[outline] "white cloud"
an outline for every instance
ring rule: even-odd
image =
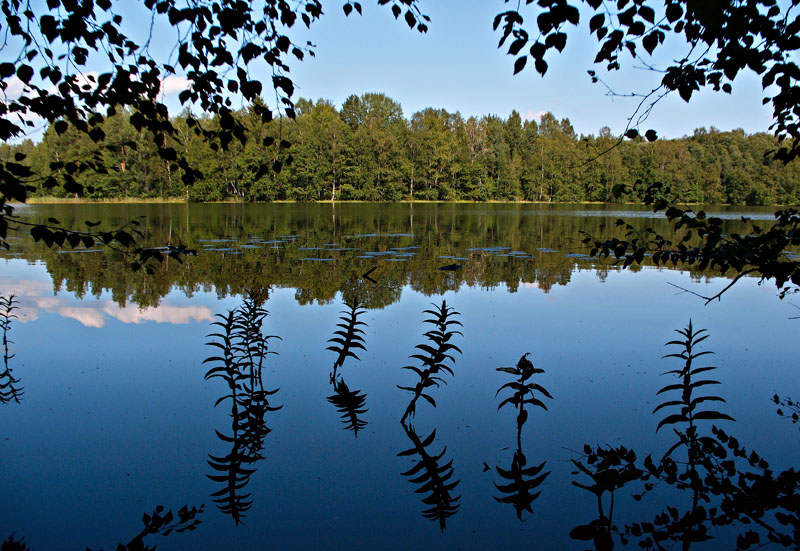
[[[184,77],[171,75],[162,80],[160,93],[164,95],[171,95],[189,89],[191,86],[191,82]]]
[[[18,77],[14,76],[9,79],[5,81],[7,86],[4,92],[7,99],[10,100],[14,100],[18,98],[22,95],[25,85]]]
[[[548,111],[539,111],[535,112],[529,111],[522,115],[523,120],[528,120],[526,121],[535,120],[540,120]]]

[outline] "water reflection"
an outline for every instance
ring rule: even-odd
[[[264,390],[262,378],[263,363],[266,357],[276,352],[269,350],[269,340],[280,337],[262,334],[262,326],[268,312],[260,306],[267,297],[251,293],[240,306],[223,314],[217,314],[219,321],[212,323],[220,329],[208,336],[212,339],[206,344],[218,350],[203,362],[211,365],[205,376],[206,380],[218,378],[227,383],[227,392],[215,402],[215,406],[228,402],[231,409],[231,427],[228,433],[216,431],[220,440],[231,447],[226,455],[209,454],[208,464],[214,471],[207,477],[222,487],[210,496],[220,511],[231,516],[237,526],[253,504],[253,498],[245,489],[256,470],[255,464],[263,458],[264,440],[271,430],[267,425],[265,418],[267,413],[279,410],[283,406],[274,406],[269,402],[280,389]]]
[[[503,495],[494,497],[498,502],[513,504],[518,520],[523,520],[523,511],[533,514],[532,503],[541,495],[541,490],[537,491],[539,487],[550,474],[550,471],[544,472],[546,460],[538,465],[528,466],[528,461],[522,446],[522,429],[529,417],[526,405],[535,406],[547,410],[546,405],[537,396],[537,391],[541,396],[551,399],[553,398],[544,387],[529,380],[534,374],[544,373],[543,369],[536,368],[528,358],[531,353],[525,353],[514,367],[500,367],[497,371],[508,373],[517,378],[513,381],[504,384],[498,389],[496,396],[507,389],[512,391],[512,395],[504,399],[498,407],[498,411],[507,405],[516,407],[516,447],[510,467],[506,469],[496,465],[496,471],[504,481],[500,484],[495,482],[495,486]]]
[[[173,324],[183,324],[213,321],[214,317],[211,309],[203,305],[178,305],[166,299],[155,306],[141,307],[134,303],[121,305],[113,300],[105,298],[94,301],[80,302],[62,295],[53,296],[52,284],[39,280],[20,280],[0,279],[0,286],[14,294],[20,304],[16,306],[18,319],[22,324],[38,320],[42,312],[77,321],[86,327],[105,328],[110,318],[126,324],[140,324],[146,322]]]
[[[219,549],[232,540],[243,550],[270,542],[277,548],[318,548],[334,540],[351,549],[380,549],[379,535],[402,524],[415,533],[393,547],[499,549],[719,548],[756,548],[772,541],[775,548],[797,548],[798,488],[791,445],[797,433],[778,419],[749,418],[780,383],[791,386],[795,342],[766,318],[783,319],[777,310],[760,309],[768,288],[744,295],[744,310],[727,303],[693,313],[729,334],[722,351],[743,365],[728,378],[721,369],[692,375],[687,406],[683,377],[673,374],[662,385],[647,371],[661,338],[675,318],[686,320],[686,300],[659,296],[667,278],[690,277],[652,270],[637,274],[606,272],[569,255],[569,243],[552,232],[569,228],[568,216],[554,230],[542,223],[540,236],[526,233],[538,227],[519,216],[496,216],[488,226],[431,210],[415,218],[414,235],[331,233],[309,216],[309,230],[269,217],[274,227],[257,229],[261,236],[297,231],[277,249],[250,245],[234,258],[209,251],[145,280],[113,271],[113,254],[61,255],[46,268],[61,278],[56,287],[101,294],[103,307],[140,311],[131,300],[171,307],[174,299],[161,294],[174,285],[195,296],[191,305],[221,301],[192,319],[235,324],[212,314],[240,304],[228,294],[269,281],[293,286],[270,295],[270,310],[281,322],[282,352],[259,365],[239,358],[205,385],[195,370],[205,354],[196,346],[207,332],[202,325],[120,325],[103,311],[107,332],[62,319],[63,308],[99,305],[58,294],[51,310],[34,308],[41,320],[12,327],[18,357],[10,360],[25,384],[24,407],[8,407],[0,451],[9,479],[30,482],[10,484],[4,493],[7,538],[13,527],[38,549],[59,548],[39,526],[59,526],[58,538],[70,525],[92,526],[98,510],[114,522],[141,514],[137,489],[152,480],[166,503],[199,503],[214,491],[213,517],[184,548]],[[198,232],[243,236],[255,218],[238,214]],[[693,407],[696,445],[680,445],[663,461],[664,452],[688,433],[686,421],[658,424]],[[299,262],[295,250],[316,239],[332,261]],[[499,372],[507,350],[523,352],[535,338],[537,355]],[[695,416],[710,410],[732,415],[745,430],[734,438],[723,420]],[[215,357],[204,370],[225,365],[224,337],[213,337]],[[366,252],[396,252],[350,262],[350,239]],[[353,318],[371,325],[353,325],[364,349],[344,344]],[[99,546],[74,529],[67,547]],[[327,428],[335,414],[358,439]],[[539,389],[515,398],[533,380],[558,399],[552,401]],[[402,223],[392,217],[358,222],[386,227]],[[441,319],[462,321],[470,332],[462,339],[455,324],[441,326]],[[444,303],[424,294],[458,288]],[[531,358],[548,372],[529,376]],[[435,269],[451,261],[464,265],[454,272]],[[405,363],[409,369],[385,372],[379,366]],[[59,513],[75,503],[88,503],[70,516]],[[317,376],[294,368],[298,365],[320,366]],[[44,281],[37,297],[44,301],[53,288]],[[747,331],[762,331],[744,352]],[[680,384],[650,404],[657,389]],[[457,301],[463,315],[441,315]],[[759,443],[767,433],[779,452]],[[184,460],[208,455],[210,465]],[[41,513],[45,498],[57,514]],[[661,402],[676,402],[642,418]],[[694,446],[694,471],[688,470],[690,447]],[[532,395],[550,410],[524,401]],[[147,449],[159,449],[158,466]],[[605,272],[611,274],[607,284],[596,283]],[[727,386],[694,383],[714,379]],[[771,457],[752,455],[753,445]],[[703,448],[706,436],[720,443]],[[23,269],[25,277],[45,267]],[[395,364],[413,349],[412,359]],[[269,433],[278,424],[290,430]],[[285,401],[281,414],[269,413]],[[571,287],[551,290],[558,281]],[[220,324],[212,332],[228,335]]]
[[[568,285],[575,270],[593,269],[601,279],[611,270],[619,270],[612,263],[586,257],[587,247],[581,243],[584,235],[608,235],[614,232],[615,213],[606,209],[589,210],[553,209],[541,206],[489,207],[482,205],[419,205],[410,205],[410,214],[396,205],[340,205],[334,220],[328,214],[329,205],[241,205],[105,206],[95,205],[34,207],[25,212],[31,223],[43,223],[52,215],[67,224],[80,225],[84,219],[100,219],[111,226],[125,223],[132,216],[146,216],[143,246],[157,246],[178,240],[199,251],[197,256],[185,257],[183,264],[166,259],[149,279],[128,270],[124,259],[112,251],[90,254],[62,254],[27,239],[16,240],[13,252],[0,252],[0,257],[23,257],[29,261],[44,260],[57,289],[70,290],[80,297],[90,294],[99,297],[104,289],[112,290],[113,300],[122,306],[132,301],[141,307],[156,306],[175,285],[188,294],[212,286],[220,296],[234,295],[263,284],[297,289],[298,302],[332,301],[347,283],[360,277],[375,284],[361,299],[366,308],[382,307],[398,301],[404,284],[429,295],[457,289],[463,284],[491,289],[504,284],[512,293],[522,284],[534,284],[546,292],[557,285]],[[638,211],[650,216],[653,212],[634,210],[625,214],[636,228],[650,226],[667,239],[674,237],[672,227],[664,220],[631,217]],[[725,220],[727,234],[746,230],[739,219]],[[703,272],[689,268],[697,278]]]
[[[422,510],[423,517],[438,523],[443,532],[446,527],[446,520],[458,512],[461,495],[454,495],[454,490],[461,481],[454,478],[453,460],[445,457],[447,449],[445,445],[439,454],[431,451],[435,443],[436,430],[433,430],[425,439],[420,439],[411,422],[405,421],[401,423],[405,432],[412,444],[412,447],[399,453],[398,456],[415,458],[415,464],[401,475],[408,477],[411,484],[417,486],[414,492],[423,495],[422,502],[427,507]]]
[[[331,381],[335,393],[326,399],[335,406],[340,415],[345,429],[353,432],[357,438],[358,432],[368,424],[362,417],[368,410],[366,406],[366,394],[358,390],[351,390],[347,385],[344,378],[340,377]]]

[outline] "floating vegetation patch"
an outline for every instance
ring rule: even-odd
[[[393,251],[367,251],[362,254],[369,256],[367,257],[381,256],[393,255],[397,254]]]
[[[267,240],[253,241],[253,243],[273,245],[280,245],[288,243],[290,243],[290,241],[283,239],[285,240]]]

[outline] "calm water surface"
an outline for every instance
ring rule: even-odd
[[[608,236],[619,216],[669,231],[664,221],[640,209],[498,205],[207,205],[115,206],[29,206],[21,212],[32,221],[52,216],[76,228],[85,220],[101,220],[109,227],[140,215],[147,244],[184,244],[199,251],[180,264],[170,260],[152,276],[131,272],[117,253],[52,251],[21,238],[3,255],[0,294],[14,293],[20,305],[10,331],[13,370],[25,392],[21,401],[0,407],[4,422],[0,444],[5,492],[0,507],[0,537],[23,536],[31,549],[113,549],[140,533],[142,516],[161,504],[170,509],[204,505],[196,531],[150,536],[144,542],[166,549],[586,549],[593,544],[570,539],[570,531],[598,517],[596,496],[572,484],[582,480],[571,460],[584,460],[584,444],[634,448],[640,458],[662,455],[676,439],[668,426],[656,432],[658,390],[671,381],[660,373],[682,367],[663,345],[690,321],[712,335],[700,346],[713,351],[715,393],[727,401],[714,407],[738,420],[718,424],[781,469],[797,464],[798,428],[775,414],[772,394],[799,396],[797,307],[776,298],[776,288],[750,279],[740,282],[718,303],[708,304],[672,285],[710,296],[726,285],[723,277],[646,266],[634,272],[586,258],[580,232]],[[271,407],[259,409],[250,379],[239,379],[235,393],[222,378],[204,378],[218,354],[216,316],[240,307],[248,291],[256,293],[269,314],[263,321],[263,335],[273,335],[260,377]],[[402,366],[422,366],[416,355],[434,325],[423,321],[445,301],[461,325],[444,384],[427,389],[437,406],[419,398],[415,415],[400,423],[413,394],[397,386],[413,387],[420,378]],[[541,397],[548,410],[532,406],[520,431],[513,406],[497,407],[511,392],[497,389],[514,378],[496,368],[514,365],[525,352],[541,372],[532,378],[553,397]],[[668,502],[685,510],[692,497],[656,492],[637,502],[628,486],[617,492],[612,519],[618,527],[652,518]],[[363,345],[330,376],[338,357],[333,339],[342,314],[355,299],[363,306]],[[520,452],[546,476],[528,489],[540,495],[517,513],[513,501],[525,492],[502,477]],[[742,527],[712,530],[713,540],[692,549],[728,549]],[[346,408],[357,409],[356,432]],[[734,225],[739,212],[723,213]]]

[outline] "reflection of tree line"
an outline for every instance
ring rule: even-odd
[[[479,205],[427,205],[402,206],[396,205],[329,205],[171,206],[152,210],[130,207],[130,215],[150,214],[143,227],[147,245],[184,244],[199,251],[199,255],[185,257],[183,264],[170,260],[159,266],[153,276],[128,271],[117,253],[62,254],[21,239],[18,252],[29,260],[44,259],[56,285],[80,296],[111,290],[113,300],[122,305],[130,301],[144,307],[156,305],[175,285],[190,295],[196,291],[214,288],[220,296],[244,294],[246,290],[261,285],[296,288],[298,302],[331,301],[347,284],[372,266],[380,266],[375,275],[376,285],[362,293],[361,302],[367,308],[382,307],[397,301],[404,284],[429,295],[455,289],[464,284],[489,288],[505,285],[514,292],[523,281],[548,291],[553,285],[566,285],[576,267],[593,268],[602,279],[613,265],[565,255],[588,252],[581,242],[583,234],[606,235],[613,231],[614,219],[601,216],[575,217],[556,211],[531,211],[517,205],[503,205],[503,213],[479,215]],[[52,213],[67,224],[95,216],[110,224],[118,223],[120,210],[101,208],[80,210],[69,206],[49,206],[34,218],[43,222]],[[358,258],[362,253],[414,246],[403,262],[388,262],[384,257]],[[277,241],[288,235],[298,235],[274,249],[268,242],[257,249],[239,247],[256,235],[263,241]],[[530,254],[531,258],[502,257],[481,249],[503,246]],[[452,262],[446,256],[468,258],[456,261],[464,267],[456,273],[436,271],[435,267]],[[670,237],[671,227],[659,220],[640,219],[641,226],[651,225],[664,236]],[[301,259],[316,256],[339,259],[333,262],[318,262]],[[236,249],[229,251],[205,251],[208,246]],[[362,249],[358,251],[333,251],[338,247]],[[735,231],[741,222],[731,221],[731,231]],[[214,243],[214,239],[232,239],[228,242]],[[340,247],[325,246],[333,242]]]
[[[698,359],[712,353],[697,348],[708,337],[704,330],[695,330],[690,320],[688,327],[677,332],[681,338],[666,343],[679,349],[664,357],[680,359],[681,365],[664,373],[672,378],[657,394],[665,398],[652,412],[661,416],[656,429],[670,428],[677,439],[661,457],[648,455],[642,461],[631,447],[584,444],[582,456],[570,460],[575,468],[572,484],[592,494],[597,506],[597,517],[570,530],[571,538],[591,543],[596,551],[611,551],[617,541],[624,546],[634,543],[643,549],[688,549],[714,538],[714,532],[728,526],[742,527],[736,541],[736,549],[757,549],[771,543],[785,548],[800,549],[800,473],[793,468],[774,472],[765,458],[746,447],[722,428],[707,423],[734,420],[716,407],[726,400],[707,390],[721,382],[707,377],[716,367],[699,364]],[[262,371],[271,339],[280,337],[263,334],[267,289],[249,294],[239,307],[219,316],[208,344],[216,349],[204,363],[210,364],[205,378],[225,381],[227,390],[214,405],[227,404],[231,409],[231,431],[216,433],[230,451],[223,455],[209,454],[210,479],[221,487],[210,495],[220,511],[239,523],[254,502],[246,488],[263,456],[264,440],[270,431],[265,415],[280,408],[269,403],[278,390],[264,390]],[[459,513],[461,496],[454,493],[459,483],[452,460],[446,457],[447,446],[436,446],[436,428],[421,438],[412,422],[420,398],[436,408],[432,391],[454,375],[455,355],[461,349],[451,341],[462,333],[453,328],[462,325],[455,310],[444,302],[424,311],[425,339],[410,357],[418,363],[403,367],[417,376],[415,384],[397,387],[412,394],[400,423],[412,447],[397,453],[414,461],[404,473],[423,500],[422,515],[445,530],[448,519]],[[550,471],[545,471],[546,461],[529,465],[523,449],[522,428],[529,419],[529,407],[547,408],[541,398],[552,398],[549,392],[532,378],[544,370],[536,368],[525,353],[515,366],[496,369],[514,378],[500,386],[496,394],[504,393],[497,410],[511,405],[516,411],[516,446],[509,468],[496,465],[498,502],[511,504],[520,521],[525,511],[531,514]],[[340,371],[348,357],[359,360],[356,350],[365,350],[366,323],[358,319],[365,311],[355,297],[348,301],[327,348],[337,354],[329,377],[335,394],[328,398],[341,415],[345,429],[356,433],[365,426],[366,394],[348,387]],[[194,530],[203,509],[183,507],[176,518],[160,506],[150,515],[143,516],[144,529],[122,550],[156,549],[143,543],[146,535]],[[651,519],[620,524],[614,521],[615,499],[632,494],[634,500],[666,505]],[[4,333],[8,331],[14,302],[13,297],[5,300]],[[1,549],[28,549],[24,542],[11,535]],[[795,401],[774,397],[777,404],[796,412]],[[13,357],[6,347],[5,358]]]

